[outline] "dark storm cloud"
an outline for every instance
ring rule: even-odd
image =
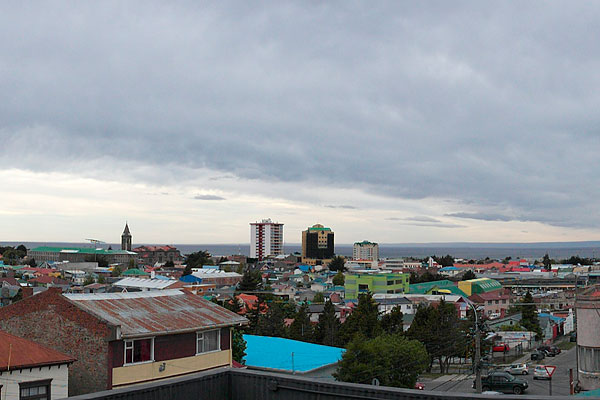
[[[30,3],[5,1],[0,6],[0,121],[1,155],[6,165],[40,171],[61,170],[106,176],[124,162],[134,171],[155,169],[142,179],[170,182],[194,176],[196,168],[212,168],[228,176],[269,181],[302,182],[330,187],[359,187],[370,193],[412,199],[432,197],[468,204],[473,215],[504,215],[505,209],[522,219],[564,226],[597,226],[600,221],[599,190],[600,109],[600,57],[595,39],[600,35],[600,4],[582,1],[509,3],[471,2],[265,3],[260,6],[241,2],[131,2]]]
[[[227,200],[223,197],[214,195],[197,195],[193,197],[196,200]]]

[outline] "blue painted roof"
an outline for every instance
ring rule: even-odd
[[[186,275],[179,278],[180,281],[187,283],[201,283],[202,281],[202,279],[191,274],[187,275]]]
[[[456,267],[450,266],[448,267],[444,267],[439,270],[441,271],[455,271],[459,269]]]
[[[247,344],[245,361],[248,366],[288,371],[292,372],[292,351],[294,354],[294,370],[297,372],[307,372],[328,365],[333,364],[339,361],[345,349],[303,342],[284,338],[250,335],[244,335]]]
[[[298,265],[298,268],[303,272],[308,272],[312,270],[312,266],[308,265]]]
[[[547,313],[538,313],[538,317],[546,317],[556,322],[561,322],[565,321],[565,318],[557,317]]]

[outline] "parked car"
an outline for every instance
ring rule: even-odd
[[[531,360],[543,360],[545,357],[545,352],[541,351],[536,351],[531,353]]]
[[[543,365],[537,365],[534,370],[534,374],[533,379],[552,379]]]
[[[527,364],[513,364],[508,367],[506,367],[504,371],[509,373],[513,375],[527,375],[528,373],[528,368]]]
[[[510,349],[508,344],[504,343],[496,343],[492,348],[493,352],[508,352]]]
[[[416,382],[414,388],[414,389],[419,390],[423,390],[425,389],[425,385],[424,384],[420,382]]]
[[[537,348],[538,353],[539,352],[544,352],[546,356],[551,357],[553,357],[560,353],[560,349],[557,348],[559,347],[553,346],[541,346]]]
[[[528,382],[520,378],[516,378],[512,375],[506,372],[491,372],[488,376],[482,377],[482,392],[493,391],[508,393],[521,394],[528,389]],[[475,380],[473,383],[473,388],[475,388]]]

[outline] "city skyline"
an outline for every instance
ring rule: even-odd
[[[0,202],[0,241],[53,241],[82,242],[87,236],[115,242],[126,219],[137,243],[247,243],[249,222],[269,217],[286,224],[285,242],[300,243],[302,229],[319,222],[332,228],[340,244],[368,239],[379,243],[592,241],[600,238],[599,118],[600,99],[596,92],[599,58],[594,39],[599,33],[600,5],[584,2],[534,2],[526,4],[456,3],[385,3],[271,4],[217,3],[107,2],[98,3],[0,4],[2,62],[0,124],[3,193]]]

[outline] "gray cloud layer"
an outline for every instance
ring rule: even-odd
[[[565,226],[594,227],[600,224],[599,187],[600,62],[596,39],[600,34],[600,4],[582,1],[509,3],[470,2],[284,3],[217,2],[213,3],[112,2],[36,4],[5,2],[0,5],[0,137],[3,143],[0,154],[9,165],[36,170],[84,170],[93,161],[110,174],[111,160],[156,168],[165,181],[180,179],[179,170],[207,167],[243,178],[361,187],[390,196],[417,199],[430,196],[453,199],[466,206],[451,213],[452,217],[504,221],[502,215],[519,215],[521,219]]]

